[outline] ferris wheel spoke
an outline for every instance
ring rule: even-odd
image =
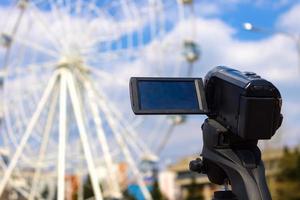
[[[8,182],[8,186],[9,185],[14,189],[19,192],[25,197],[29,196],[28,195],[28,193],[21,188],[15,186],[13,182],[14,181],[9,180]],[[5,171],[7,169],[6,164],[2,161],[4,160],[0,159],[0,166],[2,167],[2,171]],[[21,175],[19,170],[16,170],[16,173],[14,175],[17,177],[21,178]]]
[[[46,151],[48,146],[50,134],[52,128],[54,117],[56,106],[57,104],[58,94],[57,90],[55,90],[53,95],[52,98],[46,123],[45,129],[44,131],[42,143],[41,142],[40,149],[38,159],[36,166],[36,169],[32,180],[32,184],[28,199],[29,200],[34,200],[35,195],[36,196],[38,184],[38,180],[40,179],[41,171],[41,164],[45,157]]]
[[[113,50],[110,52],[103,52],[91,55],[86,56],[86,59],[88,59],[90,64],[91,63],[95,62],[96,63],[107,62],[112,63],[112,61],[127,61],[128,59],[129,54],[131,59],[138,58],[143,52],[142,50],[138,52],[137,51],[122,49],[115,49],[117,50]]]
[[[20,112],[16,112],[17,117],[16,119],[18,126],[15,128],[18,128],[17,132],[19,133],[23,131],[26,126],[26,124],[29,120],[26,116],[25,118],[25,113],[23,107],[23,105],[18,105],[21,103],[18,103],[17,107],[13,109],[16,109]],[[28,146],[27,145],[24,149],[24,153],[22,157],[27,163],[30,163],[30,159],[27,157],[25,152],[27,151],[29,155],[33,155],[33,151],[35,151]],[[41,140],[39,139],[41,138],[34,134],[32,134],[32,138],[38,141]]]
[[[65,171],[66,151],[66,143],[67,137],[66,139],[67,133],[67,104],[66,106],[67,100],[67,81],[65,76],[67,76],[62,73],[66,73],[63,71],[60,72],[60,81],[59,110],[59,139],[58,150],[59,148],[58,157],[58,174],[57,191],[58,189],[57,198],[59,200],[64,200],[65,196]]]
[[[37,43],[33,41],[28,41],[22,38],[14,37],[15,41],[25,46],[42,53],[52,57],[57,58],[59,56],[58,52],[51,50],[48,48],[48,49]]]
[[[8,136],[8,137],[13,136],[14,131],[12,125],[11,126],[13,119],[11,119],[12,117],[12,115],[8,115],[8,113],[10,113],[7,107],[8,106],[4,106],[3,110],[4,112],[4,116],[8,116],[5,119],[5,126],[7,130],[6,132]],[[10,141],[15,146],[17,146],[17,142],[15,137],[12,137]]]
[[[113,106],[104,96],[97,93],[100,98],[102,99],[101,101],[103,101],[103,105],[107,105],[108,111],[110,111],[113,116],[118,120],[120,124],[119,125],[124,132],[125,133],[129,136],[129,137],[124,138],[137,150],[139,150],[136,152],[150,153],[149,149],[147,149],[145,144],[140,144],[142,143],[141,141],[137,139],[137,135],[133,130],[128,124],[125,124],[125,119]],[[100,92],[103,93],[103,92],[104,91]],[[100,99],[98,100],[100,101]],[[133,142],[134,140],[134,144]]]
[[[108,172],[109,176],[109,183],[110,187],[113,197],[118,198],[122,198],[119,185],[118,180],[114,172],[113,171],[113,163],[112,158],[104,132],[104,130],[102,126],[102,121],[100,117],[99,118],[100,114],[97,105],[95,102],[95,97],[92,90],[89,88],[89,84],[85,82],[84,84],[87,89],[89,101],[90,109],[92,113],[96,127],[97,134],[100,145],[101,145],[104,156],[104,158]]]
[[[101,108],[100,108],[107,117],[108,122],[120,147],[133,173],[137,180],[137,182],[141,190],[143,195],[146,200],[152,200],[152,198],[147,188],[142,176],[139,171],[134,160],[131,155],[129,150],[122,136],[119,132],[116,126],[114,118],[110,114],[106,108],[106,105],[101,103]]]
[[[71,104],[72,104],[79,132],[79,135],[81,140],[84,153],[87,162],[89,174],[92,181],[93,190],[96,198],[96,200],[101,200],[103,199],[102,194],[99,187],[99,178],[96,171],[94,162],[93,161],[91,150],[88,141],[86,129],[84,125],[83,115],[80,104],[78,100],[78,97],[77,92],[75,87],[75,83],[71,74],[68,74],[71,72],[66,72],[67,84],[68,87],[71,100]]]
[[[26,127],[26,125],[29,121],[30,119],[26,115],[25,107],[29,105],[27,104],[26,104],[22,101],[23,102],[19,101],[16,105],[17,105],[17,112],[16,112],[18,115],[17,121],[20,123],[20,130],[23,130],[23,127]],[[32,137],[38,141],[40,140],[40,136],[39,138],[38,136],[34,134]],[[20,132],[22,131],[17,131]],[[13,109],[15,109],[14,107]]]
[[[24,197],[26,198],[28,196],[28,192],[26,191],[22,188],[18,187],[14,187],[14,189],[18,192]]]
[[[163,37],[161,36],[165,35],[166,29],[165,31],[166,25],[166,18],[164,10],[165,9],[164,5],[163,0],[156,0],[154,1],[158,4],[159,16],[159,37]]]
[[[152,155],[151,151],[147,148],[147,144],[146,146],[140,139],[139,141],[136,133],[132,127],[127,123],[125,122],[127,121],[107,99],[104,95],[103,91],[101,91],[101,94],[97,92],[95,86],[91,85],[90,87],[92,87],[89,89],[92,89],[98,98],[98,101],[96,102],[102,102],[102,105],[98,105],[101,106],[106,105],[107,111],[111,113],[114,117],[115,118],[120,122],[120,126],[122,127],[122,130],[125,130],[128,136],[130,136],[131,139],[129,139],[129,137],[126,137],[127,141],[131,143],[131,144],[135,149],[139,149],[138,152],[142,151],[143,153]],[[87,78],[82,77],[80,74],[77,76],[81,76],[82,78],[83,79],[87,81]],[[133,140],[134,142],[131,141]]]
[[[8,115],[8,116],[5,121],[6,122],[5,124],[7,131],[8,138],[9,138],[11,143],[12,143],[14,147],[18,147],[18,141],[16,137],[14,128],[11,125],[13,120],[14,121],[19,121],[19,119],[16,115],[15,118],[10,119],[12,118],[10,117],[14,115]],[[22,159],[24,159],[27,163],[31,163],[31,160],[25,156],[23,154]],[[7,113],[7,112],[16,114],[16,109],[12,110],[14,111],[9,111],[5,108],[4,108],[4,112]],[[26,150],[29,152],[32,152],[32,150],[27,146],[23,149]],[[19,128],[20,124],[18,123],[17,122],[17,127],[15,128]],[[5,107],[7,106],[3,106]],[[22,130],[21,128],[20,130]]]
[[[122,86],[126,86],[128,85],[127,81],[123,80],[117,80],[113,77],[107,72],[106,72],[103,70],[98,69],[94,67],[88,67],[88,71],[89,70],[91,71],[93,75],[95,75],[100,78],[108,81],[113,81],[119,85]]]
[[[170,121],[166,119],[168,118],[164,116],[163,118],[159,120],[153,128],[151,132],[149,134],[150,137],[148,139],[150,146],[156,148],[157,144],[157,132],[161,132],[165,133],[165,130],[164,129],[169,122]]]
[[[75,15],[79,16],[81,14],[82,8],[82,0],[76,0],[75,9]]]
[[[49,40],[51,41],[54,47],[56,47],[57,50],[62,49],[60,48],[64,46],[64,42],[60,39],[58,38],[56,34],[52,32],[52,31],[48,26],[47,22],[45,22],[42,18],[44,17],[40,16],[40,15],[37,10],[39,8],[35,7],[35,8],[30,10],[31,17],[36,20],[37,23],[42,30],[44,30],[44,32]]]
[[[20,26],[25,10],[26,9],[22,9],[21,12],[18,17],[17,21],[14,26],[12,32],[10,34],[2,33],[2,36],[0,37],[7,37],[7,39],[10,38],[10,40],[6,45],[6,50],[4,56],[3,69],[1,70],[6,71],[9,63],[9,59],[11,54],[11,48]],[[28,31],[27,29],[26,32]],[[20,52],[22,52],[21,50]]]
[[[149,15],[149,21],[151,24],[150,25],[150,38],[152,38],[156,33],[157,32],[156,27],[156,14],[155,10],[156,11],[154,6],[156,6],[156,0],[148,0],[149,6],[149,13],[148,11]],[[152,23],[150,22],[154,22]]]
[[[95,4],[91,4],[90,7],[91,11],[95,12],[96,16],[97,16],[96,19],[105,19],[112,23],[109,24],[112,24],[111,27],[107,27],[108,30],[112,32],[110,32],[109,36],[105,36],[110,40],[105,40],[107,41],[119,38],[122,31],[122,30],[117,29],[117,25],[119,25],[119,22],[117,22],[107,13],[102,10],[99,9]],[[98,36],[100,37],[97,37],[91,41],[89,42],[92,44],[94,44],[100,41],[104,41],[101,39],[105,39],[105,38]],[[92,30],[92,28],[93,24],[91,23],[90,22],[88,30]],[[89,35],[93,32],[91,31],[88,35]],[[116,30],[114,31],[111,30]]]
[[[134,145],[137,150],[138,148],[138,152],[142,152],[145,155],[153,155],[153,153],[148,149],[146,144],[141,140],[138,138],[137,134],[131,126],[127,123],[125,123],[126,121],[124,117],[120,115],[120,114],[113,106],[109,101],[102,96],[103,99],[105,104],[107,105],[111,113],[119,120],[121,128],[129,137],[126,137],[127,141],[132,143],[132,147]],[[133,141],[134,141],[134,143],[130,142]]]
[[[127,127],[123,130],[127,130],[126,133],[126,134],[128,134],[132,137],[124,137],[126,140],[135,151],[138,155],[142,152],[149,152],[146,148],[144,144],[142,146],[138,145],[139,143],[138,141],[137,143],[136,137],[133,137],[129,132],[127,128]],[[110,107],[110,106],[108,102],[104,99],[101,99],[97,98],[99,96],[99,95],[93,87],[91,82],[88,78],[84,77],[79,73],[78,72],[78,77],[80,77],[82,81],[86,83],[86,87],[88,91],[93,91],[91,92],[95,93],[95,97],[97,100],[97,102],[101,101],[105,101],[103,102],[109,109]],[[123,121],[123,117],[122,119],[118,114],[116,118],[117,120],[118,118],[119,122]],[[123,127],[119,126],[122,124],[118,124],[120,125],[116,126],[116,129],[121,130],[121,129],[125,127]],[[111,113],[113,112],[110,110],[106,110]],[[124,131],[121,131],[124,135],[125,133]],[[115,113],[114,113],[115,115],[117,114]]]
[[[61,41],[66,41],[63,43],[65,43],[63,47],[65,48],[69,45],[67,45],[70,35],[66,34],[68,33],[67,28],[69,27],[68,20],[67,18],[69,17],[68,14],[70,13],[67,13],[63,14],[62,9],[65,6],[60,6],[60,4],[56,4],[52,3],[54,4],[50,4],[54,15],[56,15],[55,19],[60,19],[56,21],[59,25],[59,30],[63,31],[62,32],[62,34],[60,36]],[[63,0],[62,3],[63,5]]]
[[[17,107],[17,110],[15,106],[10,112],[16,113],[16,120],[15,120],[17,125],[16,128],[18,128],[17,133],[19,133],[23,131],[23,128],[25,128],[27,123],[29,120],[29,119],[26,115],[27,112],[26,112],[24,108],[29,106],[26,104],[24,105],[25,102],[18,101],[18,103],[16,103]],[[38,135],[33,134],[32,137],[34,139],[37,141],[40,141],[41,139],[42,138]],[[28,163],[32,162],[30,160],[30,159],[24,156],[23,155],[22,159],[26,159],[24,160]],[[27,152],[30,152],[30,155],[33,155],[32,150],[27,146],[24,148],[29,151]],[[11,137],[16,144],[17,144],[17,141],[14,133]],[[28,101],[32,102],[36,102],[37,99],[31,99]],[[42,131],[38,123],[37,128],[37,130]],[[19,87],[20,87],[19,82],[18,83]],[[29,105],[31,105],[30,103]]]
[[[49,96],[55,84],[57,78],[57,74],[55,73],[49,82],[49,83],[38,105],[36,110],[31,119],[21,140],[14,155],[13,156],[8,166],[6,171],[5,171],[0,183],[0,196],[2,195],[5,187],[18,161],[27,142],[32,133],[32,131],[38,120],[41,113],[45,106]]]
[[[130,166],[135,177],[136,177],[138,185],[139,185],[143,195],[146,200],[152,200],[152,198],[147,188],[142,176],[139,171],[134,160],[131,155],[127,145],[121,133],[120,133],[116,123],[114,117],[107,108],[107,105],[101,101],[96,101],[99,102],[99,108],[105,115],[112,130],[114,136],[117,142],[121,149],[121,150]],[[85,86],[89,86],[89,90],[95,90],[90,86],[88,84],[88,79],[82,79],[87,85]]]
[[[39,79],[40,77],[39,70],[43,70],[43,72],[41,72],[43,76],[43,79],[41,80],[45,80],[45,73],[47,70],[52,71],[57,65],[57,61],[53,59],[54,60],[49,61],[37,62],[33,64],[34,63],[30,63],[23,65],[14,65],[14,68],[10,69],[13,73],[19,76],[23,76],[29,73],[33,73],[38,76]],[[20,79],[19,82],[25,81],[27,80]],[[33,88],[34,90],[34,91],[38,88]],[[35,77],[34,75],[33,77]],[[28,87],[27,89],[29,89]]]
[[[72,0],[66,0],[64,1],[65,3],[64,4],[66,5],[64,6],[67,13],[71,13],[72,5]]]
[[[113,74],[117,69],[124,70],[139,61],[148,61],[147,57],[153,49],[160,55],[163,43],[163,33],[167,28],[164,10],[171,0],[105,0],[101,2],[97,0],[29,0],[26,13],[22,19],[27,22],[30,27],[25,23],[18,27],[22,33],[12,37],[16,44],[16,48],[6,49],[10,58],[7,65],[7,74],[5,81],[5,102],[8,108],[5,113],[5,135],[12,150],[16,150],[0,184],[0,194],[5,188],[6,182],[17,188],[16,183],[11,183],[12,173],[14,177],[24,169],[33,169],[35,173],[20,174],[20,178],[30,179],[32,184],[20,188],[28,193],[26,197],[32,200],[42,198],[39,192],[44,184],[49,185],[49,199],[54,198],[61,200],[67,195],[68,185],[64,175],[75,172],[79,179],[87,176],[91,177],[93,191],[97,200],[101,200],[105,197],[123,198],[115,169],[120,160],[124,160],[130,168],[130,178],[134,178],[146,200],[151,200],[143,175],[140,171],[138,165],[147,153],[153,155],[148,143],[148,137],[144,141],[136,130],[148,122],[143,118],[126,118],[125,113],[129,112],[124,108],[117,110],[119,97],[123,97],[123,93],[117,93],[121,88],[114,92],[110,91],[109,84],[113,83],[123,88],[128,85],[127,80]],[[50,95],[47,99],[40,114],[36,114],[44,94],[43,89],[52,73],[56,73],[56,79]],[[100,178],[98,170],[105,167],[104,187],[102,191],[99,185]],[[163,66],[162,62],[150,68],[152,73]],[[163,55],[148,62],[156,63],[164,59]],[[86,163],[84,168],[76,168],[82,160]],[[21,56],[19,47],[24,48],[25,52]],[[152,49],[149,48],[155,42],[159,44]],[[161,75],[169,69],[162,68]],[[79,78],[79,70],[84,79]],[[97,140],[92,140],[93,135]],[[73,137],[74,132],[78,134]]]
[[[27,3],[29,4],[27,9],[29,10],[29,16],[33,21],[37,21],[38,26],[42,29],[40,30],[44,30],[44,34],[45,32],[47,37],[52,43],[52,44],[57,51],[59,51],[62,45],[60,40],[50,29],[47,25],[47,23],[43,20],[42,19],[40,14],[41,10],[38,8],[44,6],[48,7],[50,3],[49,2],[44,0],[34,1],[32,1],[32,0]],[[46,14],[45,12],[44,14]]]
[[[139,20],[139,18],[135,18],[134,13],[133,15],[132,10],[127,3],[128,3],[127,0],[121,0],[122,7],[126,17],[125,22],[125,23],[129,22],[133,23],[135,20]],[[130,26],[127,31],[126,29],[127,34],[128,33],[129,33],[127,37],[126,36],[127,40],[127,44],[129,49],[133,48],[133,35],[130,33],[134,31],[132,29]]]
[[[158,145],[156,152],[159,156],[160,155],[162,151],[163,151],[167,144],[174,130],[175,126],[175,124],[171,124],[168,129],[164,136],[163,137],[163,138]]]

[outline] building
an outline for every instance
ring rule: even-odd
[[[194,197],[198,197],[196,199],[211,200],[213,195],[214,191],[220,189],[222,186],[215,185],[210,183],[206,175],[195,173],[189,171],[189,162],[197,157],[196,155],[186,157],[171,165],[164,171],[160,173],[159,178],[159,182],[161,190],[164,194],[169,200],[183,200],[188,199],[192,191]],[[276,181],[274,175],[278,172],[279,168],[278,166],[280,158],[283,156],[283,150],[279,149],[271,149],[263,152],[262,157],[265,165],[266,171],[266,176],[269,186],[271,193],[276,189]]]

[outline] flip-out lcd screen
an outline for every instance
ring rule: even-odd
[[[131,81],[130,86],[132,105],[133,109],[136,114],[203,114],[207,112],[205,99],[203,87],[202,79],[186,78],[132,78]]]

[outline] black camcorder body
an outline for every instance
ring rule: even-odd
[[[282,123],[282,116],[280,113],[282,101],[281,96],[277,88],[272,84],[254,73],[247,72],[243,73],[239,71],[225,67],[216,67],[205,76],[205,91],[208,109],[210,110],[209,117],[217,121],[233,133],[244,139],[248,140],[269,139],[273,136]]]
[[[214,194],[214,200],[272,200],[266,181],[264,165],[261,159],[261,153],[257,145],[258,140],[265,139],[270,139],[281,125],[283,118],[281,112],[282,99],[279,91],[273,84],[254,73],[244,72],[221,66],[213,69],[206,76],[203,83],[202,78],[157,78],[133,77],[130,81],[130,92],[132,108],[135,114],[206,114],[208,117],[202,125],[203,143],[203,148],[201,153],[202,159],[198,158],[190,162],[190,170],[196,172],[206,174],[211,182],[219,185],[229,183],[232,187],[232,191],[219,191]]]
[[[275,133],[280,126],[282,121],[282,115],[280,114],[281,106],[281,96],[277,88],[270,82],[253,73],[247,72],[243,73],[239,71],[227,67],[219,66],[207,73],[203,84],[201,78],[157,78],[133,77],[130,81],[130,87],[131,99],[133,111],[137,114],[205,114],[214,119],[224,126],[232,133],[244,140],[249,140],[270,139]]]

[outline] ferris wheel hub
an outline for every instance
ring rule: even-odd
[[[23,10],[26,9],[29,3],[29,0],[19,0],[18,5],[19,8]]]
[[[72,70],[76,69],[82,72],[86,72],[87,73],[89,71],[87,67],[85,67],[85,63],[82,58],[81,56],[69,55],[67,56],[61,56],[63,57],[59,60],[56,68],[64,68]]]

